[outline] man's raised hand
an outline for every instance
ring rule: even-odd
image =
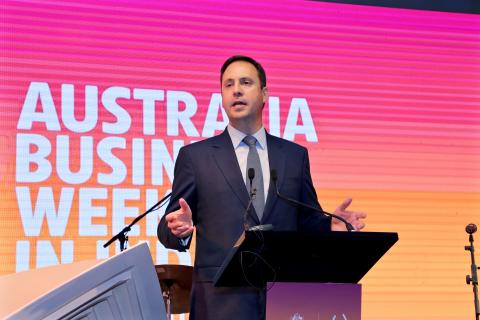
[[[177,210],[170,213],[166,216],[167,225],[170,230],[172,234],[179,238],[184,238],[191,235],[193,233],[194,227],[193,228],[192,214],[191,210],[187,202],[181,197],[179,200],[180,209]]]
[[[356,231],[359,231],[365,227],[365,224],[363,220],[367,217],[366,213],[359,211],[351,211],[347,209],[352,202],[352,198],[347,198],[340,204],[334,212],[337,215],[343,218],[349,222],[353,226]],[[337,219],[332,219],[332,225],[331,227],[332,231],[347,231],[344,223]]]

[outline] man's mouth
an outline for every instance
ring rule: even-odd
[[[247,105],[246,102],[240,101],[236,101],[233,103],[232,104],[233,107],[241,105]]]

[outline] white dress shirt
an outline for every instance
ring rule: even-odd
[[[236,129],[229,124],[227,128],[228,133],[232,141],[235,151],[238,163],[241,170],[243,179],[245,184],[248,190],[247,181],[247,167],[246,169],[249,148],[247,144],[242,140],[248,135]],[[264,186],[264,196],[265,202],[267,198],[270,179],[270,174],[266,133],[263,125],[257,132],[251,135],[257,139],[256,146],[257,151],[259,155],[260,160],[262,169]]]

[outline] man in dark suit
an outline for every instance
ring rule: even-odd
[[[275,230],[292,230],[325,232],[332,230],[345,230],[344,224],[308,210],[294,207],[276,196],[270,175],[272,169],[277,172],[280,193],[304,203],[319,207],[315,190],[311,179],[307,149],[295,143],[269,135],[263,127],[262,111],[268,96],[265,73],[261,65],[253,59],[245,56],[233,56],[225,62],[221,70],[221,82],[222,102],[230,123],[222,134],[184,147],[180,151],[176,160],[171,202],[158,226],[158,238],[167,247],[183,251],[189,247],[194,228],[196,228],[196,248],[190,319],[261,319],[265,317],[265,291],[254,288],[215,288],[212,281],[228,252],[246,227],[262,224],[271,224]],[[345,218],[358,230],[364,227],[362,220],[366,215],[360,212],[346,211],[352,199],[348,199],[334,212]],[[252,209],[245,215],[250,196],[254,198]]]

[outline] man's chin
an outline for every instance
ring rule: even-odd
[[[228,115],[229,118],[242,119],[248,117],[248,111],[244,109],[237,109],[235,110],[230,110],[230,112]]]

